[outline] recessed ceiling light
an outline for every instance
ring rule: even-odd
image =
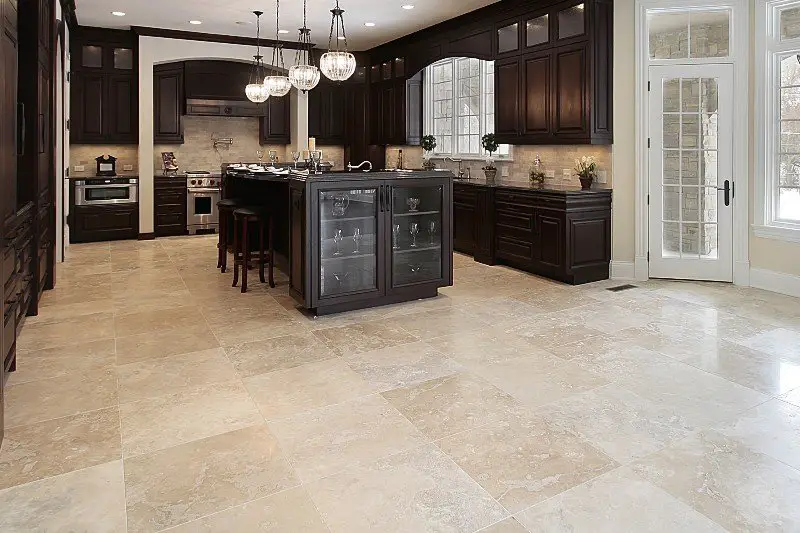
[[[122,17],[126,15],[126,13],[125,12],[117,11],[112,11],[111,14],[118,17]]]
[[[189,23],[193,25],[201,25],[202,23],[202,21],[196,20],[190,20]]]
[[[411,4],[407,4],[402,6],[402,9],[409,10],[415,9],[414,8],[415,6]]]
[[[340,36],[339,35],[338,40],[344,40],[347,38],[344,36]]]
[[[364,23],[364,26],[369,27],[374,27],[375,25],[375,23],[371,22],[368,22]]]
[[[235,24],[238,25],[248,25],[252,23],[248,21],[247,21],[236,21]]]
[[[291,32],[288,30],[282,29],[277,33],[282,34],[287,34]]]

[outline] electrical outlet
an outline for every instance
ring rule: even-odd
[[[555,170],[548,170],[545,172],[545,176],[548,178],[555,179]]]
[[[607,171],[603,170],[598,170],[597,173],[597,182],[600,184],[606,184],[607,182]]]
[[[509,175],[509,169],[507,166],[503,166],[501,170],[501,176],[504,177],[508,177]]]
[[[74,171],[77,172],[84,172],[85,170],[85,165],[75,165],[74,167]]]
[[[563,179],[570,179],[572,175],[572,173],[571,169],[562,169],[562,175]]]
[[[129,164],[125,164],[127,165],[123,165],[123,171],[133,171],[134,169],[133,165]]]

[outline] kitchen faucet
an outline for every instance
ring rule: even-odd
[[[360,168],[367,163],[368,167],[365,171],[364,169],[363,172],[368,172],[372,171],[373,167],[372,163],[370,161],[366,160],[364,161],[358,165],[354,166],[349,163],[348,163],[347,167],[348,171],[351,171],[355,169],[362,169]]]
[[[459,179],[463,179],[464,177],[464,171],[462,166],[463,160],[464,159],[456,159],[452,157],[446,157],[445,160],[449,160],[458,164],[459,169],[458,170],[458,175]]]

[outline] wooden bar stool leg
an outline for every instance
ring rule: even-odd
[[[225,273],[227,265],[227,229],[229,213],[221,210],[219,224],[218,262],[217,268],[221,269],[221,273]]]
[[[250,221],[248,217],[242,217],[242,237],[240,245],[243,246],[242,251],[242,280],[241,293],[247,293],[248,268],[250,259],[250,248],[248,234],[248,227]]]
[[[269,284],[271,288],[275,288],[274,275],[273,276],[274,262],[274,244],[273,233],[273,217],[269,214],[268,221],[269,243]]]
[[[238,265],[239,241],[238,220],[239,219],[235,218],[234,219],[233,253],[234,265],[233,264],[234,271],[232,287],[236,287],[238,283],[239,274]]]
[[[259,230],[259,274],[260,282],[263,283],[265,282],[265,268],[264,268],[266,260],[265,241],[265,237],[264,218],[260,217],[258,222]]]

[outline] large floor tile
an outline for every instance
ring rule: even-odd
[[[27,425],[14,427],[6,429],[0,454],[0,489],[2,489],[120,459],[121,451],[118,408],[114,407]]]
[[[86,343],[94,341],[114,338],[114,321],[112,313],[96,313],[88,315],[63,319],[57,322],[31,325],[22,329],[21,334],[17,340],[17,351],[21,353],[57,347]]]
[[[417,341],[418,337],[401,328],[399,323],[401,319],[372,321],[349,324],[348,325],[316,330],[313,333],[338,355],[351,355],[409,343]]]
[[[483,529],[478,533],[529,533],[527,529],[521,525],[519,521],[514,517],[510,517],[489,527]]]
[[[434,445],[429,445],[353,468],[311,484],[307,488],[332,533],[354,533],[378,531],[385,533],[449,532],[453,533],[474,532],[503,518],[507,512]]]
[[[220,346],[216,338],[204,323],[199,323],[191,327],[147,333],[117,338],[116,343],[117,363],[121,365],[166,357],[216,348]]]
[[[136,455],[262,423],[263,419],[243,385],[238,380],[199,388],[180,393],[157,397],[120,405],[123,450],[126,456]]]
[[[24,425],[114,406],[118,403],[117,381],[113,370],[108,369],[86,371],[85,373],[69,374],[58,377],[10,386],[5,392],[5,428]]]
[[[608,380],[599,375],[584,370],[570,362],[561,360],[554,356],[538,357],[530,358],[525,357],[501,362],[472,366],[472,371],[494,385],[530,407],[536,407],[563,399],[584,391],[590,390],[607,384]]]
[[[745,412],[733,420],[722,424],[715,429],[719,432],[743,443],[754,450],[770,456],[800,470],[800,407],[789,404],[779,400],[772,400]]]
[[[349,401],[300,414],[288,418],[269,422],[270,428],[279,440],[301,479],[308,482],[330,475],[352,465],[367,462],[424,444],[426,440],[414,426],[378,395]]]
[[[0,491],[0,531],[6,533],[51,532],[126,533],[125,490],[123,479],[123,469],[121,461],[115,461]]]
[[[634,465],[635,472],[732,532],[784,532],[800,530],[800,509],[797,505],[795,495],[800,493],[800,472],[772,458],[752,450],[740,442],[714,432],[708,431],[691,436]]]
[[[563,533],[617,533],[621,532],[654,533],[674,533],[682,531],[696,533],[726,533],[726,530],[705,516],[651,484],[622,468],[608,473],[520,513],[516,518],[532,532]]]
[[[114,338],[86,343],[45,349],[26,353],[18,358],[16,371],[9,376],[9,384],[18,384],[38,380],[53,378],[73,373],[82,373],[97,369],[112,368],[115,363],[115,343]]]
[[[193,307],[188,306],[169,309],[137,311],[126,313],[117,313],[114,320],[115,328],[115,335],[119,337],[156,332],[164,330],[181,329],[192,326],[202,319]]]
[[[681,416],[680,412],[665,405],[647,400],[615,384],[606,386],[575,395],[536,411],[555,423],[575,432],[616,461],[624,463],[646,456],[691,433],[695,428]]]
[[[238,379],[237,375],[222,348],[207,350],[123,365],[117,367],[120,402],[129,402],[169,394],[175,394],[206,386]]]
[[[226,354],[240,376],[245,377],[257,375],[275,371],[288,369],[308,363],[322,361],[336,356],[319,338],[307,333],[300,333],[281,336],[240,344],[231,345],[225,347]]]
[[[386,390],[399,387],[403,387],[457,373],[464,369],[461,366],[424,342],[416,342],[345,356],[345,360],[350,367],[358,373],[376,390]]]
[[[507,420],[455,435],[437,442],[438,446],[506,508],[513,513],[545,500],[616,467],[616,462],[570,432],[542,418],[523,414],[508,416]]]
[[[510,412],[520,408],[517,400],[485,381],[469,373],[461,373],[435,379],[404,388],[400,388],[382,393],[385,398],[426,436],[435,440],[498,420]]]
[[[775,329],[751,337],[739,342],[744,346],[770,354],[788,360],[800,363],[800,332],[786,329]]]
[[[235,322],[224,324],[211,323],[211,330],[223,346],[228,346],[265,340],[283,336],[301,333],[304,329],[301,323],[295,320],[287,313],[283,311],[276,311],[265,314],[247,316]]]
[[[246,387],[266,419],[274,419],[283,418],[313,409],[335,404],[374,393],[375,389],[338,357],[297,367],[254,376],[244,379]]]
[[[298,481],[281,452],[275,440],[265,426],[259,425],[125,460],[125,479],[127,503],[128,529],[130,533],[157,531],[203,517],[298,485]]]
[[[391,319],[387,323],[400,327],[420,339],[430,339],[453,333],[476,331],[488,327],[488,322],[465,311],[455,308],[443,309],[407,315]]]
[[[235,533],[253,532],[268,533],[330,533],[304,488],[297,487],[234,507],[207,517],[178,526],[169,530],[170,533]]]
[[[114,309],[113,300],[109,298],[84,302],[60,304],[51,305],[47,306],[45,312],[40,312],[39,315],[27,317],[25,324],[27,326],[56,323],[73,318],[101,313],[113,313]]]
[[[425,341],[431,346],[466,367],[488,363],[500,362],[523,357],[548,357],[548,353],[541,349],[533,348],[523,339],[507,335],[502,330],[495,328],[490,328],[467,333],[450,334]]]

